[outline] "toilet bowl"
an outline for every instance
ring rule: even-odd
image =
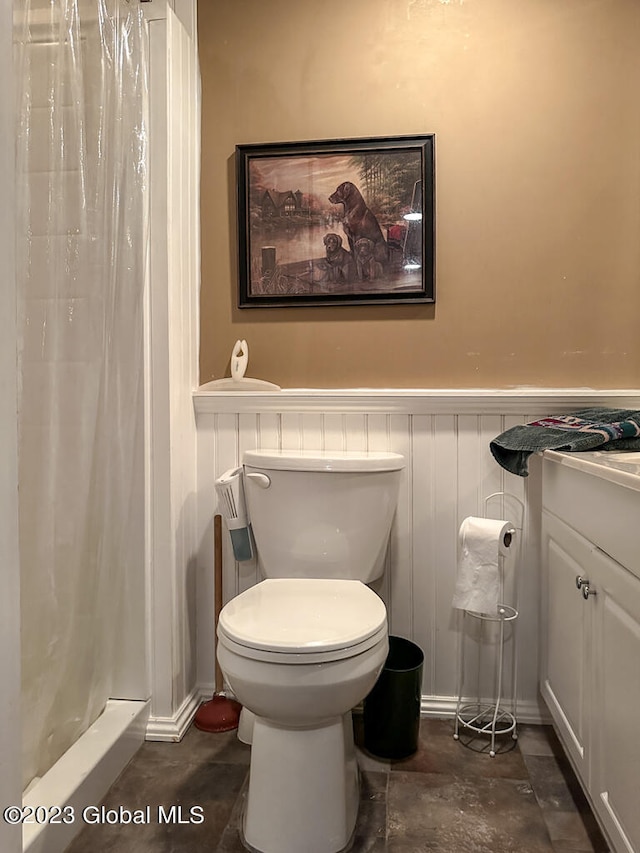
[[[358,775],[350,711],[372,688],[384,664],[388,649],[386,609],[380,598],[360,581],[344,579],[277,578],[264,580],[236,597],[223,608],[218,627],[218,660],[236,697],[255,715],[249,785],[243,822],[244,843],[251,849],[265,853],[335,853],[348,848],[356,822],[358,803]]]

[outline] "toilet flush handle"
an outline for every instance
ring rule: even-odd
[[[266,474],[257,472],[248,472],[250,473],[245,473],[245,477],[253,482],[258,486],[263,489],[269,488],[271,484],[271,480]]]

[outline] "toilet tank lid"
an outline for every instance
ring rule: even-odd
[[[355,472],[359,471],[378,472],[402,470],[405,466],[405,460],[401,454],[390,452],[343,451],[319,450],[281,450],[263,449],[252,451],[245,451],[242,462],[246,465],[271,470],[342,472]]]

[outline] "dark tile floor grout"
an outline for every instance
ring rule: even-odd
[[[383,761],[358,748],[361,775],[361,801],[353,848],[356,853],[507,853],[607,853],[608,849],[578,783],[550,726],[520,726],[517,744],[493,757],[478,751],[478,741],[466,746],[454,740],[452,720],[422,719],[420,727],[420,741],[417,753],[404,761]],[[244,850],[238,835],[251,749],[237,740],[236,733],[206,734],[192,727],[179,744],[146,742],[109,791],[104,801],[105,808],[135,810],[150,806],[151,820],[145,824],[86,825],[66,853],[194,853],[204,851],[240,853]],[[362,742],[361,719],[355,716],[356,743]],[[160,820],[162,814],[172,817],[168,823]]]

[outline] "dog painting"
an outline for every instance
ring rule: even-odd
[[[434,301],[434,135],[262,143],[236,146],[238,263],[238,307],[369,305]]]
[[[350,180],[340,184],[337,188],[329,197],[329,201],[333,204],[342,204],[344,208],[342,223],[343,229],[347,237],[351,252],[355,257],[357,241],[364,238],[373,244],[373,258],[380,264],[385,264],[388,259],[388,248],[380,226],[376,217],[367,205],[359,189]]]

